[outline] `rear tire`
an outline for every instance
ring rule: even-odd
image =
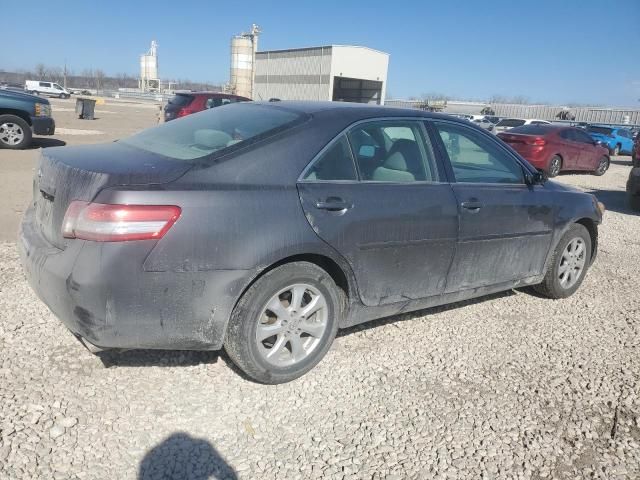
[[[634,195],[628,194],[628,202],[631,209],[635,211],[640,211],[640,196],[638,195]]]
[[[15,150],[27,148],[32,143],[32,133],[31,128],[26,121],[19,117],[14,115],[0,115],[0,148],[14,149]]]
[[[549,178],[552,178],[557,176],[560,172],[562,168],[562,158],[558,155],[554,155],[550,161],[548,170],[547,174]]]
[[[583,225],[575,223],[571,226],[558,243],[545,276],[542,283],[533,287],[537,292],[549,298],[556,299],[566,298],[572,295],[579,288],[585,277],[591,261],[591,238],[587,229]]]
[[[267,384],[278,384],[291,381],[307,373],[325,356],[335,337],[343,310],[343,294],[328,273],[316,265],[308,262],[295,262],[278,267],[261,276],[242,296],[232,313],[226,335],[224,347],[234,364],[255,381]]]
[[[598,166],[594,172],[592,173],[596,176],[602,176],[608,170],[610,162],[608,158],[604,155],[600,160]]]

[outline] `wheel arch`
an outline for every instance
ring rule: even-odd
[[[592,219],[587,217],[583,217],[575,221],[574,223],[579,224],[585,227],[589,233],[591,240],[591,253],[590,262],[593,263],[597,254],[598,244],[598,231],[596,222]]]
[[[29,126],[32,126],[32,122],[30,116],[23,111],[22,110],[6,108],[0,108],[0,115],[13,115],[18,117],[25,121]]]

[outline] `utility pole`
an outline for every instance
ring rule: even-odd
[[[66,90],[67,86],[67,65],[66,58],[64,63],[63,78],[63,86]]]

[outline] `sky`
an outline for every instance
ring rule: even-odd
[[[147,51],[152,38],[158,42],[159,69],[161,78],[177,78],[221,84],[229,80],[230,38],[257,23],[264,30],[259,40],[259,50],[264,50],[335,44],[363,45],[389,53],[388,93],[394,98],[420,97],[425,94],[442,94],[451,98],[486,100],[494,96],[522,96],[535,103],[586,104],[640,107],[640,0],[544,0],[530,1],[504,0],[377,1],[319,0],[222,2],[211,0],[156,1],[130,0],[74,1],[0,0],[0,11],[20,10],[19,14],[6,16],[2,22],[3,38],[12,40],[0,50],[0,70],[33,69],[38,62],[57,67],[66,64],[77,73],[87,68],[101,69],[110,75],[125,72],[138,76],[139,55]]]

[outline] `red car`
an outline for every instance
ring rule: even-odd
[[[165,122],[201,111],[231,103],[250,101],[250,99],[240,96],[215,92],[187,92],[183,93],[178,93],[170,99],[164,109],[164,118]]]
[[[538,169],[546,172],[549,177],[554,177],[562,171],[589,171],[596,175],[603,175],[609,167],[610,161],[608,149],[592,139],[585,131],[574,127],[551,125],[527,125],[514,128],[506,132],[500,132],[498,136]]]

